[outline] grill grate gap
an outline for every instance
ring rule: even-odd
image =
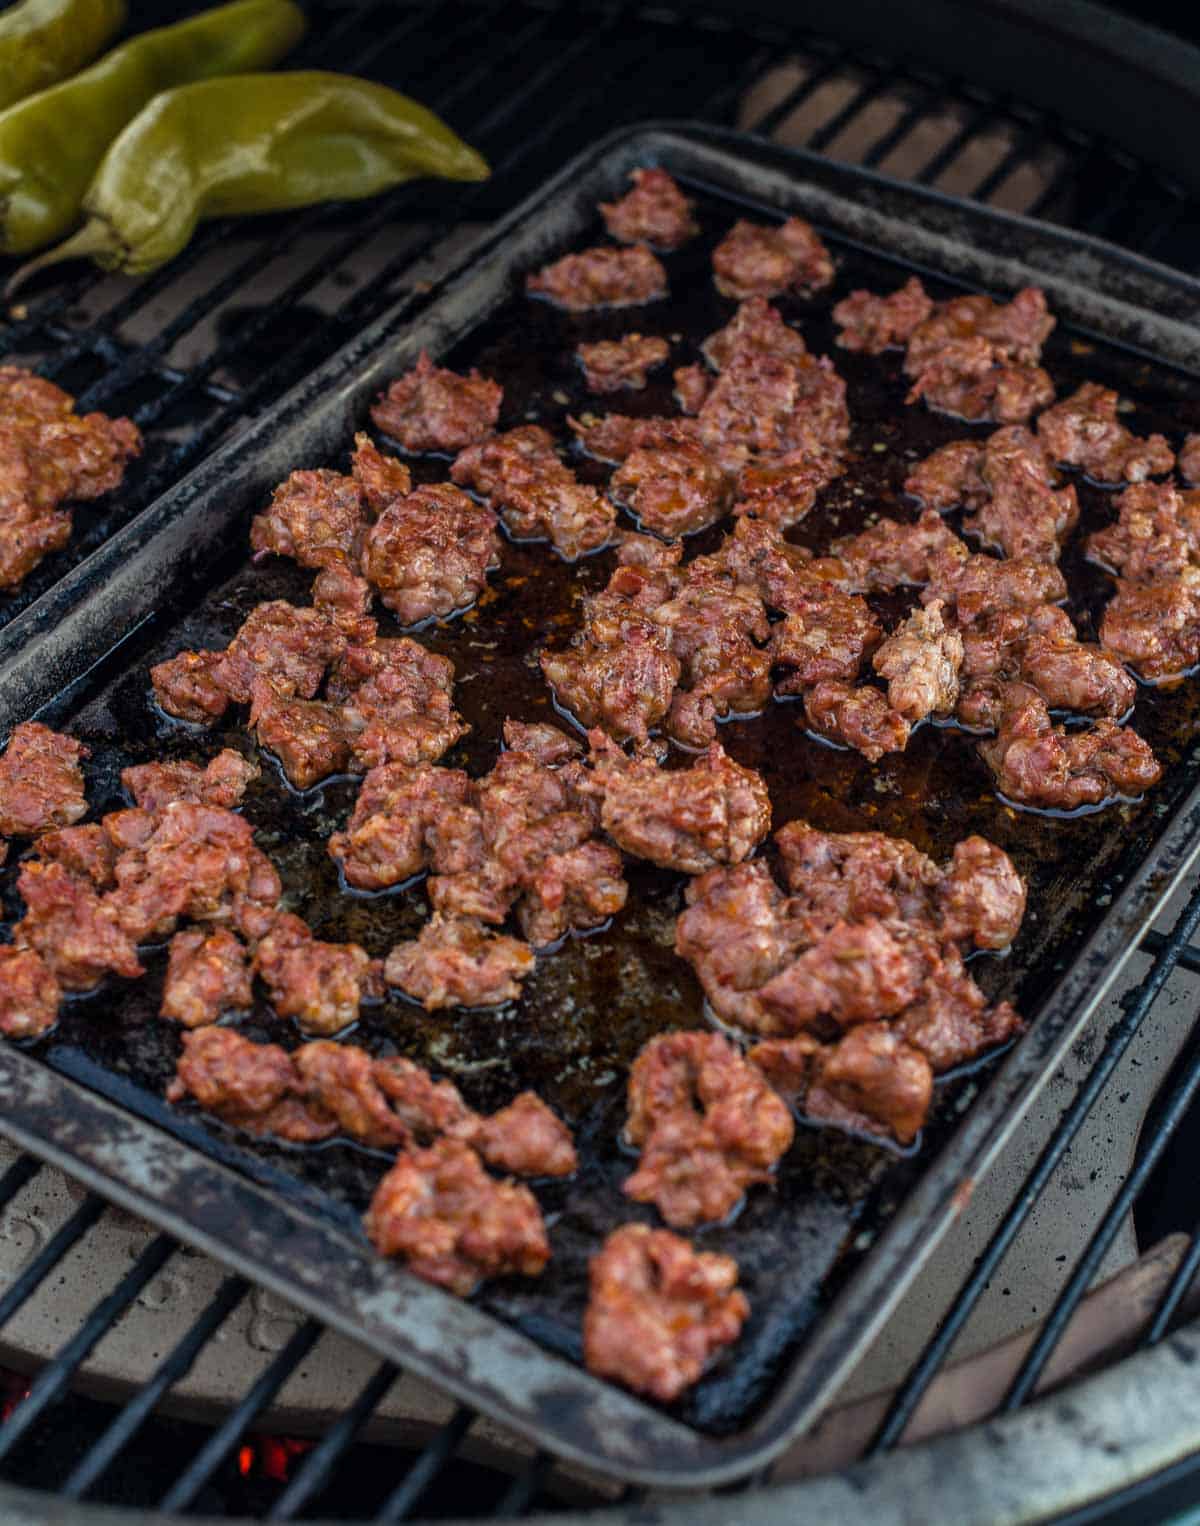
[[[399,1376],[399,1369],[390,1362],[384,1362],[368,1381],[353,1404],[341,1415],[322,1440],[309,1454],[267,1516],[269,1521],[290,1520],[325,1486],[343,1456]]]
[[[1009,1211],[1003,1219],[957,1295],[938,1330],[899,1391],[870,1447],[871,1454],[896,1446],[929,1385],[943,1365],[970,1314],[1095,1103],[1122,1055],[1128,1048],[1200,923],[1200,888],[1184,907],[1170,935],[1164,940],[1125,1015],[1115,1025],[1083,1086],[1072,1100]],[[1086,1288],[1086,1282],[1071,1300],[1073,1310]]]
[[[1164,1294],[1145,1338],[1145,1346],[1156,1344],[1164,1338],[1185,1296],[1200,1272],[1200,1227],[1195,1232]]]
[[[975,108],[966,116],[958,130],[912,177],[919,185],[934,185],[955,162],[971,143],[982,138],[986,131],[1000,119],[997,112],[989,105]]]
[[[1187,1067],[1182,1078],[1170,1092],[1162,1115],[1151,1137],[1140,1141],[1139,1159],[1110,1206],[1036,1338],[1003,1400],[1004,1411],[1015,1409],[1030,1396],[1046,1364],[1064,1334],[1066,1326],[1093,1279],[1108,1248],[1200,1088],[1200,1058]]]
[[[58,1264],[99,1220],[105,1209],[103,1200],[90,1194],[79,1209],[25,1268],[0,1299],[0,1326],[5,1325],[50,1275]],[[24,1164],[19,1160],[8,1175],[19,1175]],[[0,1429],[0,1443],[5,1434]]]
[[[67,1498],[78,1499],[88,1492],[137,1433],[161,1398],[188,1373],[201,1350],[214,1336],[248,1292],[248,1285],[242,1278],[232,1277],[226,1280],[203,1314],[160,1365],[153,1378],[115,1417],[110,1427],[92,1447],[63,1484],[62,1493]]]
[[[524,1515],[535,1500],[547,1476],[552,1460],[548,1453],[540,1451],[533,1455],[502,1496],[492,1514],[496,1519],[511,1519]]]
[[[451,1419],[428,1444],[407,1472],[406,1476],[387,1499],[376,1517],[381,1526],[410,1519],[411,1514],[436,1479],[448,1465],[474,1420],[470,1410],[460,1406]]]
[[[200,1450],[191,1464],[163,1498],[160,1508],[165,1512],[182,1512],[190,1507],[253,1422],[274,1398],[311,1351],[322,1333],[322,1326],[316,1320],[307,1320],[294,1334],[281,1351]]]
[[[97,1304],[77,1333],[38,1375],[25,1398],[0,1431],[0,1464],[8,1458],[44,1411],[64,1395],[73,1377],[98,1343],[164,1266],[176,1249],[176,1243],[169,1235],[158,1235],[114,1290]]]

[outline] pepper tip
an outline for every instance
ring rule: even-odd
[[[72,259],[92,257],[102,262],[103,255],[111,256],[114,246],[112,235],[105,224],[97,219],[86,223],[71,237],[21,265],[3,287],[4,301],[10,302],[15,292],[40,270]]]
[[[5,303],[11,305],[13,298],[18,290],[30,276],[36,273],[37,268],[44,263],[40,258],[24,262],[3,286],[3,298]]]

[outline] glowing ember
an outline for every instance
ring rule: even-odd
[[[256,1435],[239,1449],[237,1464],[240,1474],[245,1478],[256,1472],[263,1478],[280,1483],[287,1482],[294,1461],[311,1449],[314,1443],[308,1440],[268,1435]]]
[[[0,1369],[0,1424],[6,1421],[28,1394],[31,1386],[28,1377],[5,1369]]]
[[[294,1438],[262,1437],[261,1442],[261,1464],[264,1475],[278,1482],[284,1482],[288,1479],[294,1460],[311,1449],[313,1442]]]

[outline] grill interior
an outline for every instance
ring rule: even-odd
[[[10,619],[226,437],[402,296],[418,304],[431,259],[472,226],[489,222],[600,133],[646,118],[678,116],[737,126],[939,189],[1081,228],[1190,272],[1200,269],[1196,200],[1181,186],[1123,150],[1019,101],[764,19],[630,4],[324,2],[313,0],[310,35],[293,64],[362,72],[420,96],[492,160],[494,179],[467,192],[421,183],[367,204],[204,228],[185,255],[158,275],[136,283],[72,269],[31,286],[0,332],[2,352],[78,393],[81,406],[132,414],[149,443],[116,506],[79,513],[72,546],[47,561],[0,613]],[[373,1446],[360,1440],[399,1374],[385,1363],[315,1442],[277,1441],[254,1428],[313,1353],[323,1329],[309,1320],[288,1337],[216,1428],[154,1413],[251,1294],[241,1279],[228,1278],[139,1394],[119,1408],[70,1392],[97,1345],[184,1251],[159,1235],[111,1286],[95,1288],[95,1306],[35,1377],[0,1384],[0,1479],[54,1491],[59,1497],[282,1520],[308,1516],[357,1520],[517,1517],[587,1489],[538,1453],[509,1475],[464,1459],[477,1417],[459,1408],[414,1450]],[[1177,968],[1200,975],[1200,891],[1139,950],[1137,979],[1036,1161],[870,1441],[873,1454],[895,1447],[1112,1077]],[[1191,1105],[1200,1082],[1200,1046],[1185,1049],[1142,1129],[1135,1163],[1080,1255],[1002,1402],[1011,1411],[1031,1396],[1077,1307],[1135,1206],[1143,1244],[1172,1229],[1191,1237],[1143,1338],[1152,1345],[1170,1331],[1200,1266],[1198,1217],[1173,1191],[1169,1161],[1198,1131]],[[43,1289],[113,1211],[86,1196],[0,1294],[0,1327]],[[38,1187],[39,1163],[20,1156],[0,1179],[0,1210],[11,1215]],[[192,8],[134,2],[133,25],[159,24]]]

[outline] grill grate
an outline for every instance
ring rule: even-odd
[[[926,1349],[903,1384],[871,1447],[873,1452],[895,1447],[933,1378],[941,1368],[983,1292],[1117,1066],[1176,967],[1199,952],[1189,943],[1200,923],[1200,894],[1198,890],[1186,905],[1169,937],[1151,936],[1141,945],[1153,959],[1125,1014],[1113,1028],[1086,1081],[1069,1105],[1005,1218],[1001,1222]],[[1028,1397],[1087,1288],[1124,1215],[1178,1125],[1184,1107],[1200,1082],[1199,1064],[1189,1072],[1154,1129],[1141,1141],[1140,1160],[1106,1212],[1005,1396],[1004,1408],[1011,1409]],[[1189,1283],[1180,1277],[1193,1254],[1200,1254],[1199,1227],[1155,1317],[1153,1339],[1158,1339]]]
[[[434,0],[397,7],[382,0],[313,0],[311,34],[296,64],[365,72],[418,95],[443,114],[493,161],[493,181],[467,191],[407,187],[362,207],[321,208],[248,226],[209,225],[169,269],[135,284],[90,273],[39,285],[0,334],[0,351],[79,391],[82,406],[131,412],[151,444],[123,495],[122,520],[137,514],[212,448],[399,298],[420,301],[420,264],[463,223],[487,222],[598,133],[646,117],[677,115],[735,124],[918,181],[1084,228],[1190,271],[1200,269],[1194,202],[1185,189],[1109,144],[1012,100],[766,21],[614,3],[568,6],[524,0]],[[1140,948],[1149,968],[1016,1198],[903,1384],[872,1443],[872,1453],[894,1448],[1012,1244],[1176,966],[1200,973],[1200,890],[1167,935],[1149,934]],[[1200,1053],[1183,1065],[1141,1140],[1136,1164],[1082,1253],[1003,1401],[1010,1410],[1029,1397],[1132,1203],[1160,1161],[1200,1085]],[[247,1284],[232,1276],[135,1397],[116,1410],[65,1475],[60,1496],[116,1498],[116,1463],[247,1295]],[[22,1458],[98,1343],[180,1248],[160,1235],[96,1305],[0,1427],[0,1477],[22,1478]],[[303,1323],[217,1428],[205,1434],[160,1501],[167,1512],[210,1505],[245,1436],[311,1352],[323,1327]],[[262,1509],[271,1521],[293,1520],[322,1499],[400,1374],[385,1362]],[[461,1406],[415,1455],[388,1454],[400,1470],[373,1517],[382,1523],[410,1520],[450,1468],[476,1417]],[[90,1195],[0,1296],[0,1326],[8,1322],[108,1211]],[[555,1460],[538,1452],[490,1502],[496,1518],[520,1517],[536,1505]],[[1200,1265],[1197,1228],[1150,1325],[1146,1344],[1163,1339]],[[31,1184],[42,1167],[23,1156],[0,1179],[0,1210]],[[65,566],[52,558],[4,612],[9,618],[45,590]],[[118,525],[112,517],[84,527],[72,555],[87,554]],[[250,311],[237,306],[251,277],[273,281],[273,299]],[[143,2],[132,6],[137,26],[159,22],[176,9]]]

